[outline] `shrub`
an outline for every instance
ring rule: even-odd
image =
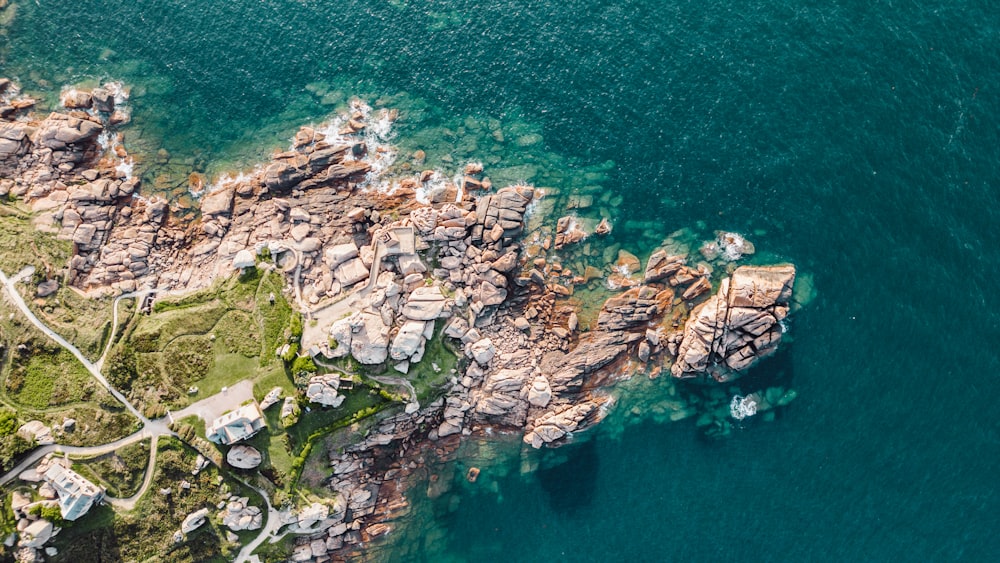
[[[136,352],[132,345],[126,344],[123,346],[115,349],[109,359],[105,372],[108,382],[114,387],[125,392],[131,390],[133,384],[138,374],[137,369]]]
[[[12,435],[17,428],[17,417],[14,411],[5,408],[0,410],[0,437]]]
[[[318,369],[312,358],[305,356],[300,356],[295,358],[291,368],[292,373],[296,375],[304,373],[316,373]]]

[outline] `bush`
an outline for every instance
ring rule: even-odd
[[[116,349],[109,358],[105,372],[108,382],[114,387],[121,391],[127,392],[131,390],[133,383],[138,375],[137,368],[136,351],[130,343]]]
[[[0,410],[0,437],[5,437],[14,433],[17,428],[17,417],[14,411],[5,408]]]
[[[292,314],[290,321],[290,326],[291,340],[295,342],[299,342],[303,333],[303,322],[301,313],[296,312]]]
[[[290,342],[287,350],[282,356],[282,360],[287,364],[293,363],[297,358],[299,350],[299,342]]]
[[[291,372],[295,375],[306,373],[310,374],[315,373],[319,370],[311,357],[305,356],[300,356],[295,358],[294,362],[292,363]]]

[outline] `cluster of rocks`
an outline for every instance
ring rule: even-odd
[[[249,497],[238,497],[232,496],[228,500],[220,503],[220,510],[219,517],[223,525],[227,527],[232,531],[253,530],[259,529],[262,525],[263,517],[260,507],[249,505]]]
[[[794,266],[755,267],[745,266],[737,268],[730,277],[723,279],[718,292],[693,310],[681,335],[670,340],[671,346],[676,346],[676,361],[670,369],[674,376],[683,378],[696,377],[706,373],[718,381],[728,381],[759,359],[768,356],[776,350],[783,331],[781,323],[788,315],[795,273]]]
[[[131,205],[139,181],[128,177],[128,170],[121,165],[129,156],[111,127],[128,120],[115,112],[115,97],[108,88],[97,88],[93,92],[75,91],[75,95],[65,99],[69,113],[51,113],[43,119],[28,117],[0,124],[0,195],[21,197],[29,204],[34,214],[34,228],[58,234],[59,238],[74,242],[74,255],[69,265],[69,283],[80,285],[97,265],[101,265],[92,276],[101,283],[130,282],[124,287],[134,287],[134,280],[150,272],[147,261],[155,236],[155,223],[162,219],[167,204]],[[134,213],[148,224],[124,236],[109,236],[116,225]],[[39,296],[51,294],[54,289],[50,280],[48,286],[39,288]],[[108,146],[101,146],[101,136],[110,138]]]
[[[32,502],[31,497],[23,492],[17,491],[12,492],[10,507],[17,522],[16,535],[12,534],[4,543],[9,547],[17,547],[18,561],[42,561],[41,551],[45,551],[46,555],[53,556],[57,553],[54,547],[45,548],[45,544],[62,530],[51,522],[37,515],[37,510],[39,506],[47,508],[58,507],[54,490],[50,486],[46,491],[44,486],[38,490],[44,500]]]
[[[317,375],[310,378],[306,390],[306,397],[311,402],[320,404],[324,406],[337,407],[343,403],[345,396],[338,394],[338,390],[340,383],[340,375],[332,374],[325,375]]]

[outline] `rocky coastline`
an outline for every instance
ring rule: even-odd
[[[601,421],[615,401],[610,388],[625,370],[710,384],[731,382],[779,347],[793,300],[794,265],[737,266],[735,262],[754,248],[740,236],[724,232],[691,257],[666,247],[653,252],[643,268],[636,257],[621,252],[607,283],[622,290],[605,301],[593,323],[583,324],[573,289],[590,281],[590,275],[564,267],[560,255],[590,236],[604,236],[614,228],[606,218],[589,234],[571,218],[532,218],[530,209],[543,195],[528,185],[493,187],[482,165],[470,162],[454,182],[433,170],[405,173],[386,170],[392,155],[382,133],[398,115],[355,102],[347,113],[322,130],[303,126],[288,148],[254,171],[203,188],[198,218],[183,215],[162,197],[143,193],[124,146],[127,115],[108,86],[63,97],[65,110],[38,117],[9,81],[0,80],[0,196],[22,199],[32,210],[34,227],[74,242],[73,259],[45,283],[67,284],[89,295],[114,295],[146,289],[177,292],[195,291],[269,256],[288,279],[296,306],[308,321],[302,351],[322,360],[344,357],[404,374],[423,359],[429,340],[446,338],[465,355],[438,398],[422,406],[414,396],[404,410],[384,418],[361,440],[331,454],[329,488],[336,493],[336,503],[318,525],[298,538],[292,561],[350,560],[364,544],[387,533],[408,507],[403,491],[427,451],[445,459],[466,436],[516,432],[530,447],[556,446]]]

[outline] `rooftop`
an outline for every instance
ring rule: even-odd
[[[207,438],[213,441],[228,445],[250,437],[266,426],[263,415],[257,403],[252,402],[223,415],[216,419],[206,430]]]
[[[105,491],[77,473],[56,463],[51,466],[45,473],[44,478],[56,491],[62,517],[66,520],[72,521],[87,513],[93,504],[103,498]]]

